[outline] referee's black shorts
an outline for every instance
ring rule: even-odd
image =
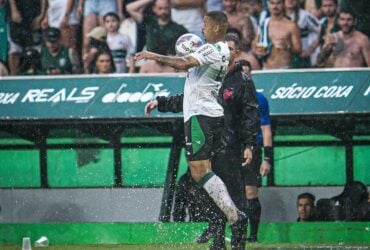
[[[261,147],[262,146],[258,145],[253,148],[253,158],[251,163],[246,166],[242,167],[242,173],[245,187],[246,186],[252,186],[261,187],[262,183],[262,178],[260,174],[260,168],[262,161],[262,152]]]

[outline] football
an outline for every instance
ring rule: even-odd
[[[181,35],[176,42],[175,49],[178,56],[184,56],[195,51],[198,47],[200,47],[203,43],[202,39],[198,36],[194,34],[190,33],[188,33]]]

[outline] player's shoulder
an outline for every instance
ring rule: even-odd
[[[201,55],[204,57],[206,56],[220,54],[229,53],[229,50],[226,43],[222,42],[217,42],[219,43],[210,44],[212,43],[206,43],[199,47],[195,52],[196,54]]]
[[[229,53],[229,48],[226,42],[220,41],[214,44],[213,45],[218,53]]]

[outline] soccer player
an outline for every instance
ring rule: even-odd
[[[238,210],[231,198],[222,180],[212,172],[210,160],[212,156],[213,147],[216,140],[223,128],[223,109],[217,101],[217,94],[222,80],[225,76],[230,56],[230,51],[224,39],[228,25],[228,21],[226,15],[222,12],[216,10],[205,15],[202,30],[205,39],[207,43],[198,48],[195,52],[184,57],[166,56],[147,51],[140,52],[135,55],[136,60],[149,59],[168,65],[180,70],[188,70],[188,74],[185,82],[183,106],[186,152],[192,178],[207,191],[209,195],[225,215],[230,223],[240,222],[246,220],[246,215],[242,212]],[[253,157],[250,149],[245,157],[245,162],[249,163]],[[246,145],[247,149],[252,145]]]
[[[219,93],[219,101],[224,108],[225,126],[223,133],[223,140],[226,144],[224,148],[212,158],[212,165],[215,171],[225,183],[235,204],[241,209],[246,210],[244,188],[241,169],[242,167],[241,155],[247,155],[251,153],[250,149],[247,145],[254,145],[256,140],[259,123],[259,118],[258,107],[255,88],[253,83],[247,75],[243,73],[241,65],[235,62],[240,50],[240,41],[237,36],[229,34],[225,38],[230,50],[230,62],[228,67],[228,71],[222,83]],[[204,243],[213,237],[215,242],[224,242],[224,225],[221,219],[213,219],[211,216],[217,217],[217,213],[210,213],[208,217],[209,226],[197,240],[198,243]],[[182,108],[179,102],[183,96],[174,96],[172,97],[157,97],[156,101],[148,103],[145,110],[147,115],[152,110],[157,107],[160,112],[179,112]],[[245,243],[245,234],[246,224],[241,223],[237,226],[232,226],[232,238],[231,243],[232,249],[244,249]],[[221,237],[220,233],[220,228],[223,229]],[[196,196],[201,198],[201,193]]]

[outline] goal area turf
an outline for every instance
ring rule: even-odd
[[[206,228],[207,224],[203,223],[34,223],[25,224],[0,224],[0,250],[6,250],[21,249],[22,237],[30,237],[32,244],[43,235],[49,238],[49,246],[45,248],[32,247],[34,249],[62,250],[118,249],[142,250],[161,249],[170,250],[183,249],[208,249],[208,244],[199,244],[193,243],[197,236]],[[370,249],[370,222],[313,222],[311,223],[261,223],[259,234],[259,243],[247,244],[247,249],[344,249]],[[230,239],[230,229],[226,228],[226,237]],[[231,245],[227,241],[229,250]]]
[[[191,243],[183,244],[177,243],[179,244],[137,244],[133,245],[129,244],[121,245],[123,244],[115,245],[51,245],[47,247],[32,247],[32,249],[63,250],[119,250],[185,250],[204,250],[208,249],[209,244],[201,244]],[[251,249],[252,250],[256,249],[267,250],[277,249],[282,250],[296,249],[305,250],[332,250],[336,249],[357,250],[362,250],[369,249],[370,246],[352,245],[326,245],[304,244],[267,244],[257,243],[255,244],[247,244],[246,249]],[[1,246],[1,250],[17,250],[21,249],[21,244],[16,245],[5,245]],[[226,249],[231,249],[229,245]]]

